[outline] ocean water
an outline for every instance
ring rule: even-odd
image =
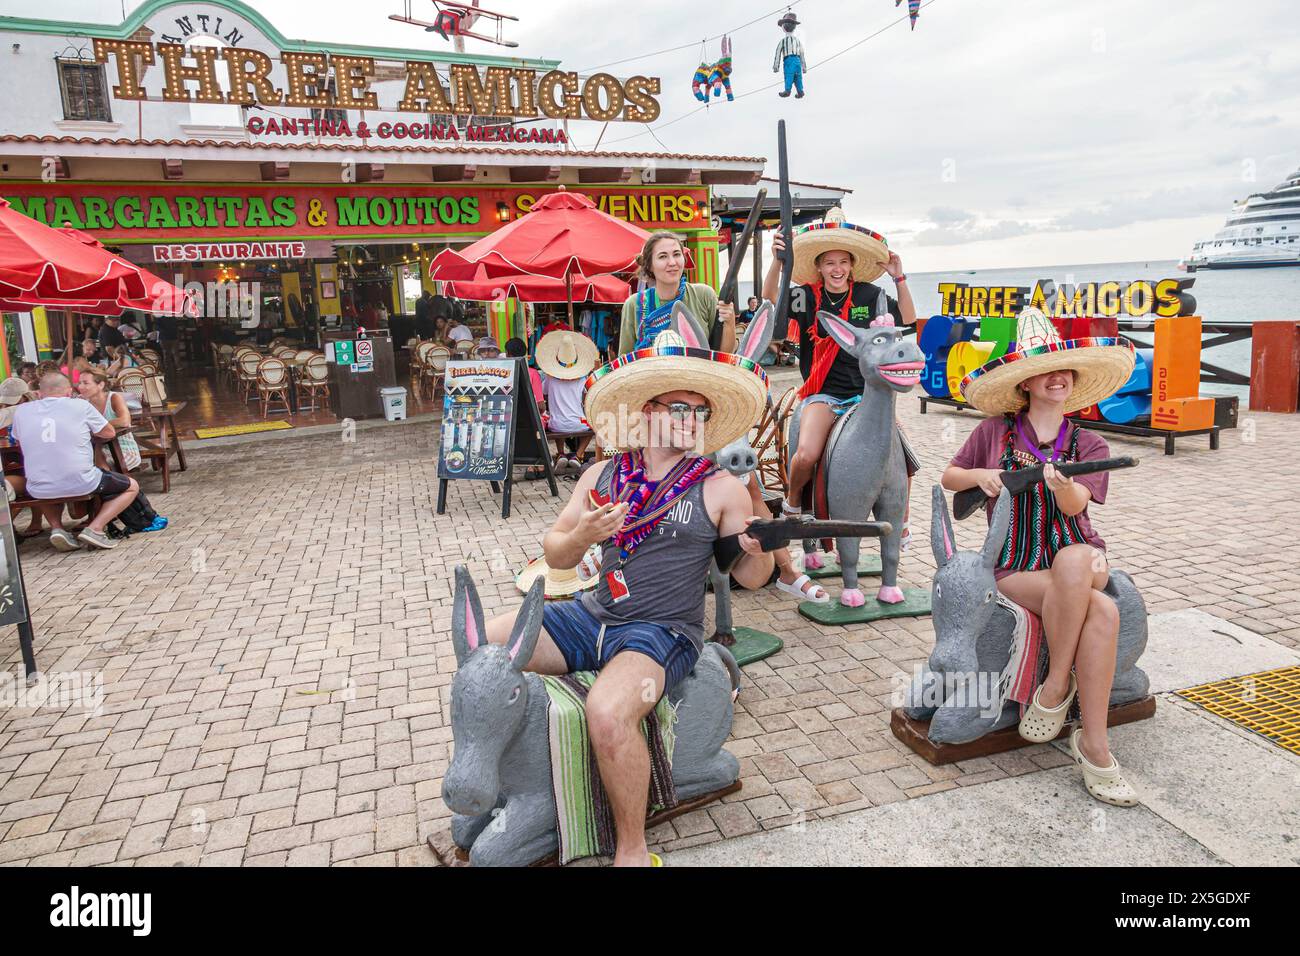
[[[1002,285],[1031,287],[1040,279],[1053,279],[1057,285],[1174,277],[1195,279],[1189,291],[1197,302],[1196,312],[1207,323],[1249,324],[1254,321],[1273,320],[1300,321],[1300,267],[1288,267],[1200,271],[1194,274],[1178,272],[1175,261],[1152,261],[1005,269],[912,273],[908,277],[919,316],[937,315],[940,304],[938,286],[942,281],[984,286]],[[1244,374],[1250,373],[1251,345],[1249,340],[1208,350],[1202,355],[1205,361]],[[1202,384],[1203,394],[1235,394],[1246,400],[1247,388]],[[1132,333],[1135,340],[1150,342],[1150,334]]]

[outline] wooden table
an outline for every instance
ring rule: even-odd
[[[141,450],[142,459],[148,458],[154,470],[161,470],[163,478],[163,493],[169,492],[170,483],[170,457],[175,454],[178,471],[185,471],[187,466],[175,417],[188,403],[181,401],[158,406],[144,406],[140,416],[153,422],[158,432],[156,441],[136,438]]]

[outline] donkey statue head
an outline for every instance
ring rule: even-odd
[[[932,493],[931,547],[938,567],[931,584],[932,614],[937,643],[931,657],[931,669],[941,673],[977,673],[979,669],[976,653],[978,639],[987,629],[996,604],[997,591],[994,570],[1004,547],[1010,518],[1010,495],[1005,489],[1000,493],[985,540],[980,551],[957,551],[948,505],[941,485],[935,484]]]
[[[488,644],[480,599],[468,570],[462,565],[455,568],[455,587],[452,620],[452,637],[458,668],[452,683],[451,721],[456,745],[452,762],[443,780],[443,799],[454,812],[467,815],[485,814],[496,805],[500,789],[500,768],[503,755],[518,734],[528,709],[529,682],[525,680],[523,670],[533,654],[541,629],[544,597],[544,580],[539,576],[524,599],[508,641],[504,645]]]
[[[818,313],[818,321],[839,347],[857,359],[867,389],[888,390],[905,393],[918,383],[925,366],[925,356],[914,339],[903,339],[903,328],[890,324],[875,324],[891,317],[886,310],[866,330],[855,327],[828,312],[822,311]]]

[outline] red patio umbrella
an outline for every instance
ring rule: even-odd
[[[138,299],[148,298],[150,291],[138,267],[96,245],[90,245],[66,231],[49,227],[18,212],[0,198],[0,299],[46,299],[61,302],[71,301],[117,300],[121,296]]]
[[[594,201],[582,194],[562,189],[545,196],[534,204],[530,211],[513,222],[462,249],[443,251],[430,262],[430,278],[443,281],[473,279],[480,265],[490,278],[526,274],[562,279],[578,273],[587,276],[632,271],[649,232],[600,211]]]
[[[444,286],[444,293],[455,298],[477,301],[497,301],[504,298],[513,298],[530,303],[559,303],[592,301],[598,303],[621,305],[631,293],[629,284],[612,275],[584,276],[573,276],[568,283],[559,279],[527,275],[516,275],[488,279],[447,281]]]

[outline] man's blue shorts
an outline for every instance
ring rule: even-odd
[[[580,598],[568,601],[547,603],[544,608],[543,627],[564,657],[569,671],[599,671],[621,651],[635,651],[650,657],[665,670],[664,690],[672,688],[694,668],[699,652],[690,638],[678,631],[648,622],[636,622],[605,626],[602,637],[602,625],[584,606]]]

